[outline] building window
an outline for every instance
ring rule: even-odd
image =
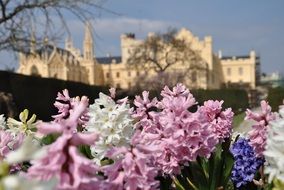
[[[109,78],[110,77],[110,73],[107,72],[106,74],[106,78]]]
[[[39,72],[36,66],[33,65],[31,69],[31,75],[34,76],[40,76]]]
[[[230,76],[231,74],[231,68],[227,68],[227,75]]]
[[[193,83],[197,82],[197,75],[196,71],[193,71],[192,74],[191,79],[192,77],[192,81]]]
[[[120,83],[117,83],[116,86],[116,88],[120,89],[121,88]]]
[[[243,75],[243,68],[241,67],[239,67],[239,75]]]
[[[229,79],[227,82],[227,87],[231,87],[231,81]]]
[[[128,75],[130,78],[131,75],[131,71],[128,71]]]
[[[120,73],[118,71],[116,74],[117,79],[118,78],[120,77]]]

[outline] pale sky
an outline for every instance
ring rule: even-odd
[[[95,53],[97,57],[105,56],[109,53],[112,55],[120,55],[120,36],[122,33],[131,32],[135,33],[137,38],[145,38],[148,32],[165,32],[168,27],[174,27],[178,29],[184,27],[190,30],[195,35],[202,39],[207,35],[211,35],[213,39],[213,47],[215,52],[222,49],[223,55],[244,55],[248,54],[250,50],[255,50],[261,59],[261,64],[262,72],[273,72],[278,71],[284,73],[284,0],[238,0],[236,1],[228,0],[148,0],[108,0],[104,6],[118,14],[114,14],[101,10],[94,20],[93,24],[95,32]],[[71,31],[74,44],[77,48],[82,48],[82,44],[84,31],[83,24],[79,21],[70,16],[67,22]],[[0,64],[2,68],[6,65],[16,66],[17,61],[11,58],[11,54],[1,53],[0,56],[3,64]],[[58,43],[59,46],[63,46],[63,43]]]

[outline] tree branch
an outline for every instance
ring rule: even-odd
[[[38,25],[41,33],[37,33],[37,45],[42,45],[40,42],[47,37],[50,39],[56,39],[60,35],[60,31],[55,31],[55,28],[61,29],[63,25],[64,31],[67,31],[69,33],[68,27],[65,21],[65,13],[69,12],[70,13],[81,20],[81,21],[85,21],[90,18],[91,15],[94,15],[94,11],[89,8],[94,8],[109,12],[113,14],[118,14],[114,12],[103,7],[103,3],[107,0],[37,0],[0,0],[0,50],[4,48],[8,48],[8,50],[20,50],[29,46],[28,41],[30,41],[32,31],[33,33]],[[57,21],[53,20],[59,18],[61,26],[57,26]],[[23,42],[22,39],[26,39]]]

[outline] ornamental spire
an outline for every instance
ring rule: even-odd
[[[87,21],[85,24],[85,32],[83,48],[84,50],[84,59],[91,60],[92,60],[94,56],[93,49],[94,49],[93,46],[93,39],[92,30],[92,26],[90,21]]]

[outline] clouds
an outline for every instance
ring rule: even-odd
[[[118,17],[116,18],[106,18],[96,19],[92,21],[92,23],[94,30],[95,47],[96,51],[96,55],[100,56],[104,56],[108,53],[111,53],[113,55],[119,55],[121,50],[120,47],[120,38],[121,34],[126,33],[135,33],[137,38],[145,38],[149,32],[162,32],[166,31],[169,27],[180,27],[179,23],[160,20],[139,19],[135,18],[125,17]],[[81,47],[84,35],[84,24],[77,20],[70,20],[67,22],[75,45],[77,47]]]
[[[102,19],[96,20],[92,23],[94,24],[94,28],[98,34],[102,34],[105,36],[115,36],[119,35],[123,33],[130,32],[136,33],[139,36],[144,36],[149,32],[158,32],[165,31],[167,28],[172,27],[179,27],[178,23],[164,21],[156,20],[140,19],[125,17],[119,17],[121,18],[109,19]]]
[[[206,35],[211,35],[213,38],[213,45],[215,52],[220,49],[223,51],[224,55],[237,55],[248,54],[250,49],[254,49],[261,54],[261,65],[264,70],[269,72],[280,69],[283,73],[283,44],[284,40],[281,36],[284,30],[283,20],[282,1],[273,4],[269,3],[256,3],[257,0],[247,3],[245,7],[242,3],[236,3],[232,5],[224,1],[218,3],[209,1],[197,3],[185,0],[180,3],[170,2],[165,3],[163,0],[139,2],[140,3],[129,0],[123,0],[120,2],[113,0],[106,5],[107,9],[115,11],[127,16],[112,15],[107,13],[103,13],[95,18],[92,23],[94,28],[95,49],[96,57],[104,56],[109,53],[113,55],[120,55],[121,50],[120,45],[120,38],[121,34],[130,32],[135,34],[138,39],[144,39],[149,32],[164,32],[170,27],[178,28],[186,27],[201,39]],[[82,49],[82,45],[84,37],[84,23],[73,17],[67,17],[67,24],[74,43],[75,47]],[[52,18],[55,22],[54,28],[56,32],[60,30],[58,18]],[[59,46],[64,47],[65,36],[62,36],[57,43]],[[2,62],[9,64],[8,56],[0,54]]]

